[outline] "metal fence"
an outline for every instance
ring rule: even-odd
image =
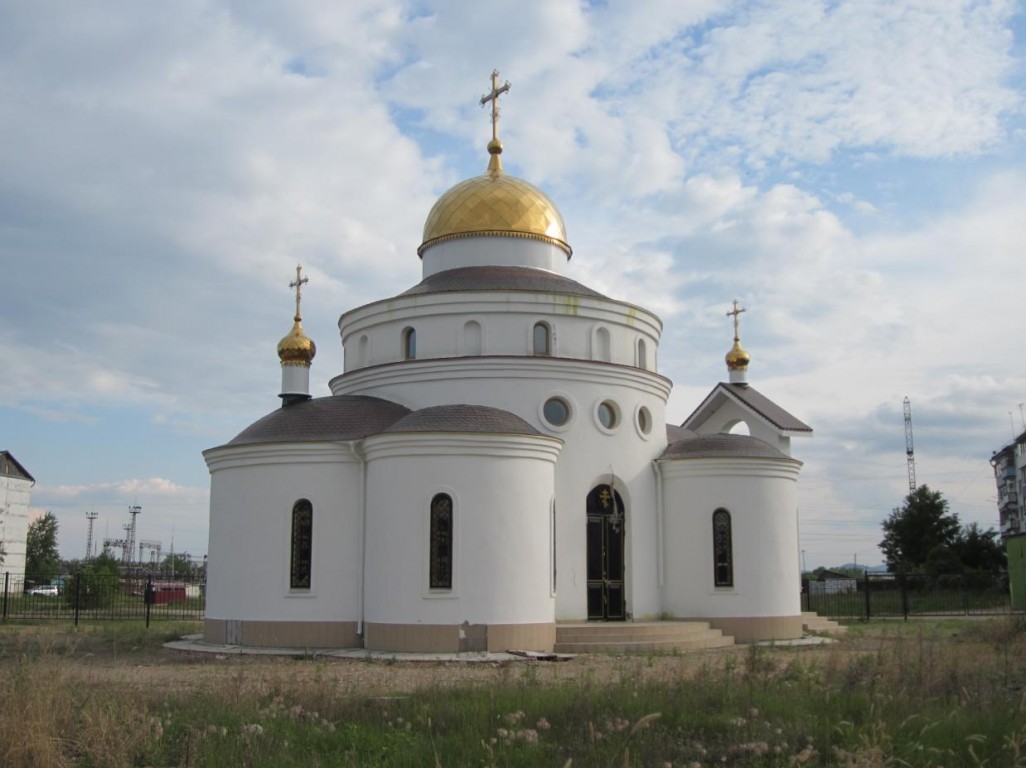
[[[6,573],[2,575],[2,594],[0,598],[0,618],[4,621],[19,619],[71,621],[75,624],[87,620],[138,620],[146,622],[164,620],[202,620],[205,608],[205,584],[176,580],[168,580],[158,575],[144,574],[113,577],[87,573],[55,578],[45,583],[30,581],[16,574]]]
[[[804,611],[814,611],[823,616],[834,618],[855,618],[929,616],[993,615],[1011,613],[1010,593],[1007,574],[973,574],[953,576],[934,576],[923,574],[867,574],[857,579],[837,580],[824,584],[805,580],[802,585],[802,606]]]

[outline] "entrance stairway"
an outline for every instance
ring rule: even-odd
[[[844,635],[847,631],[847,627],[839,624],[835,621],[819,616],[814,612],[802,612],[803,631],[809,633],[836,636]]]
[[[734,637],[724,636],[720,630],[711,628],[707,622],[691,621],[658,621],[654,622],[641,622],[563,623],[557,624],[554,653],[612,653],[660,651],[669,652],[681,652],[702,650],[734,645]]]

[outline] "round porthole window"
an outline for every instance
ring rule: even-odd
[[[646,407],[643,406],[638,409],[637,416],[637,425],[639,430],[643,435],[647,435],[650,433],[652,426],[652,418],[650,412]]]
[[[619,420],[618,410],[615,404],[611,401],[606,400],[601,402],[597,409],[597,418],[602,427],[608,430],[614,430],[618,424]]]
[[[569,421],[570,415],[570,407],[565,399],[558,397],[552,397],[545,402],[543,408],[543,416],[548,423],[554,426],[563,426]]]

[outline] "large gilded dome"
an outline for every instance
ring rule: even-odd
[[[566,240],[565,226],[562,217],[553,202],[539,189],[526,181],[504,174],[499,156],[502,150],[502,144],[495,139],[487,145],[491,156],[487,172],[483,175],[460,182],[444,193],[433,206],[425,222],[422,245],[417,249],[420,256],[432,245],[454,239],[477,236],[491,236],[535,239],[552,244],[564,250],[569,258],[573,252]]]

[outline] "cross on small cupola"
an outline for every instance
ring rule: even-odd
[[[316,346],[303,330],[301,312],[302,286],[309,282],[309,278],[302,275],[302,266],[297,264],[295,280],[289,283],[289,287],[295,290],[295,308],[294,323],[291,331],[278,343],[277,352],[282,368],[282,390],[280,394],[284,406],[310,399],[309,388],[309,369],[316,352]]]
[[[491,102],[492,138],[488,145],[488,149],[490,156],[488,172],[493,175],[502,173],[501,161],[499,157],[503,148],[497,136],[497,127],[500,114],[499,101],[499,96],[510,91],[511,85],[508,80],[500,87],[499,82],[499,73],[497,69],[491,73],[492,91],[482,96],[479,103],[482,107]]]
[[[296,307],[294,321],[301,321],[301,296],[302,286],[309,282],[309,277],[303,277],[301,264],[297,264],[296,269],[296,279],[289,283],[289,287],[295,289],[295,293]]]
[[[739,315],[747,311],[736,298],[732,304],[732,309],[725,313],[727,317],[732,317],[734,334],[733,339],[734,343],[732,348],[725,357],[730,383],[746,383],[746,375],[750,357],[740,344],[739,329]]]

